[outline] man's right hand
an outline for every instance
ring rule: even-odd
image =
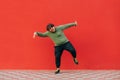
[[[38,36],[36,31],[35,33],[34,31],[33,38],[34,40],[36,36]]]
[[[77,26],[77,21],[75,21],[75,26]]]

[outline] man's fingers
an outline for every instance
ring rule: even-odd
[[[75,21],[76,27],[77,25],[77,21]]]
[[[35,33],[34,31],[33,38],[35,38],[37,34],[36,35],[36,31]]]
[[[35,38],[35,35],[33,35],[33,38]]]

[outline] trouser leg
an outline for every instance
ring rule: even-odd
[[[76,51],[72,44],[69,42],[68,42],[64,45],[64,49],[70,52],[71,53],[73,58],[76,58]]]
[[[59,68],[61,64],[61,57],[63,50],[61,46],[55,46],[55,59],[56,67]]]

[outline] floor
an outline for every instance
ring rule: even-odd
[[[0,80],[120,80],[120,70],[61,70],[61,73],[59,74],[54,74],[54,71],[52,70],[0,70]]]

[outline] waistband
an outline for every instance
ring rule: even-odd
[[[70,41],[68,41],[63,44],[57,46],[53,46],[56,47],[62,46],[68,43],[70,43]]]

